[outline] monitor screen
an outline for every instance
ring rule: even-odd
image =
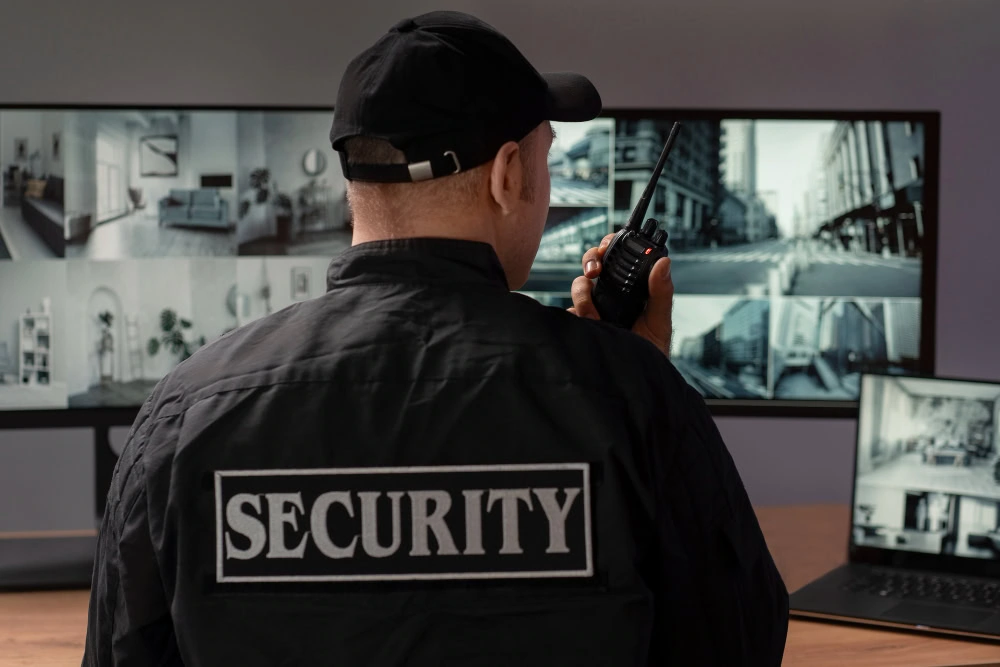
[[[618,111],[587,124],[554,124],[556,135],[549,159],[552,186],[549,218],[526,292],[549,305],[571,306],[568,284],[581,272],[581,253],[624,225],[645,190],[674,120],[682,123],[674,148],[654,190],[646,216],[655,218],[666,231],[676,293],[670,356],[682,375],[716,407],[743,406],[751,409],[856,406],[861,372],[931,372],[933,368],[933,297],[935,255],[938,121],[936,114],[824,114],[631,111]]]
[[[997,440],[1000,435],[1000,384],[974,381],[864,375],[862,380],[855,476],[852,541],[857,546],[980,559],[1000,560],[1000,459]]]
[[[742,407],[757,411],[856,408],[860,372],[932,371],[938,115],[925,113],[859,114],[610,111],[590,123],[554,124],[557,135],[548,158],[551,180],[550,211],[531,276],[521,291],[548,305],[565,308],[585,250],[622,226],[644,190],[673,120],[684,123],[647,212],[666,228],[676,291],[671,357],[679,370],[719,413]],[[351,217],[338,156],[329,146],[330,109],[0,107],[0,168],[4,177],[0,217],[0,415],[43,410],[83,415],[110,408],[136,411],[158,380],[209,340],[291,304],[324,294],[328,262],[351,243]]]

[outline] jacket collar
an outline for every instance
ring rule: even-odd
[[[505,272],[493,247],[484,242],[432,237],[371,241],[352,246],[333,259],[327,271],[327,289],[356,284],[379,282],[460,283],[479,283],[509,289]]]

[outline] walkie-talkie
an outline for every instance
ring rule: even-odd
[[[658,229],[659,222],[651,217],[639,226],[646,213],[665,163],[674,143],[681,124],[676,121],[672,127],[650,180],[624,228],[615,235],[604,255],[601,271],[592,293],[593,302],[602,320],[630,329],[644,310],[649,296],[648,286],[649,274],[656,261],[667,256],[666,243],[668,235],[666,230]]]

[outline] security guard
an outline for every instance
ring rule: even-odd
[[[331,138],[341,155],[354,217],[354,245],[330,264],[327,293],[245,326],[204,347],[161,382],[141,409],[116,469],[100,534],[84,665],[478,665],[779,665],[787,628],[787,596],[733,463],[701,399],[668,361],[672,287],[667,259],[651,275],[649,307],[632,333],[599,321],[588,294],[604,248],[588,250],[570,313],[513,293],[526,279],[548,215],[550,122],[591,120],[602,110],[599,94],[582,75],[538,73],[506,38],[485,23],[461,13],[436,12],[401,22],[349,64],[341,84]]]

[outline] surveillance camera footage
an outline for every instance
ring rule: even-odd
[[[984,559],[1000,560],[1000,458],[997,441],[1000,434],[1000,384],[952,380],[866,376],[861,399],[852,539],[856,545]]]
[[[923,224],[922,189],[924,156],[921,126],[913,123],[726,119],[685,123],[656,190],[648,214],[660,221],[669,234],[668,249],[675,260],[677,293],[812,296],[868,296],[919,297]],[[635,120],[616,123],[613,224],[623,226],[645,187],[672,122]]]
[[[158,380],[193,351],[224,333],[282,307],[323,293],[328,262],[351,244],[352,217],[340,164],[328,141],[329,110],[106,108],[0,108],[0,411],[138,407]],[[925,369],[922,283],[927,229],[936,230],[935,209],[925,193],[937,190],[937,165],[928,162],[928,140],[938,128],[918,114],[775,118],[700,112],[674,119],[665,112],[612,112],[586,123],[553,123],[555,135],[547,160],[551,184],[549,212],[524,294],[552,307],[569,308],[571,283],[582,273],[582,254],[625,223],[643,193],[675,119],[683,123],[646,212],[667,232],[676,295],[671,360],[692,386],[712,400],[856,401],[862,372],[904,373]]]
[[[581,270],[582,253],[625,224],[646,188],[674,120],[682,123],[674,148],[655,187],[646,216],[655,218],[667,233],[675,292],[673,362],[692,385],[708,398],[857,401],[860,372],[902,373],[921,370],[921,321],[925,230],[936,221],[925,203],[925,180],[937,177],[928,173],[924,122],[902,119],[878,119],[644,118],[629,115],[578,126],[556,124],[557,140],[549,160],[552,189],[549,217],[525,292],[533,295],[564,293]],[[605,172],[610,175],[610,199],[605,209],[601,202]]]
[[[678,296],[675,301],[674,329],[670,359],[689,383],[708,398],[766,398],[768,394],[768,379],[769,301],[765,299],[750,299],[739,297],[698,297]]]

